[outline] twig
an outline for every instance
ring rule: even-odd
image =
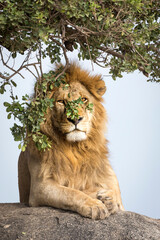
[[[23,75],[18,72],[9,66],[7,66],[9,65],[5,63],[7,62],[4,61],[3,55],[0,47],[0,52],[1,58],[3,65],[15,73],[17,73],[24,79]],[[8,62],[8,60],[6,61]],[[15,74],[14,73],[14,75],[15,75]]]
[[[97,48],[112,55],[113,56],[120,58],[123,60],[125,60],[125,56],[110,49],[102,47],[99,47]],[[139,66],[138,68],[144,75],[148,77],[148,73],[145,71],[144,67]],[[138,63],[139,65],[141,64],[139,63]]]
[[[103,68],[106,68],[106,66],[104,66],[99,63],[97,63],[99,62],[95,60],[94,63],[95,63],[99,66]]]
[[[5,80],[9,80],[10,78],[6,76],[4,76],[1,72],[0,74],[0,78],[1,78]]]
[[[25,67],[35,78],[36,79],[37,79],[36,75],[27,67]]]
[[[41,42],[39,45],[39,60],[40,58],[39,65],[40,63],[39,69],[40,67],[41,79],[43,75],[42,65],[42,61],[41,58],[42,60],[41,47]]]
[[[28,51],[28,53],[26,57],[22,63],[21,66],[25,65],[23,64],[27,62],[28,62],[30,56],[32,51],[32,49],[31,47]]]
[[[103,77],[112,77],[112,75],[103,75]]]
[[[41,78],[38,70],[36,66],[37,65],[33,65],[37,73],[38,78],[37,76],[36,79],[40,79]]]
[[[53,38],[52,40],[58,45],[62,48],[66,63],[64,68],[62,72],[56,76],[55,81],[62,75],[64,74],[69,65],[69,59],[68,59],[66,51],[68,51],[66,49],[60,42]]]
[[[65,25],[63,19],[61,19],[61,22],[60,20],[62,35],[61,33],[62,37],[62,41],[64,45],[64,43],[66,34]]]
[[[12,54],[10,53],[8,58],[6,62],[6,65],[8,63],[10,59]]]
[[[86,35],[85,39],[86,37],[86,41],[87,45],[90,58],[92,67],[92,71],[94,71],[94,69],[92,57],[90,52],[88,40]]]
[[[98,49],[103,51],[104,52],[111,54],[113,56],[120,58],[124,60],[125,59],[124,55],[120,54],[121,53],[115,52],[115,51],[108,48],[102,47],[100,47],[102,46],[98,47]]]

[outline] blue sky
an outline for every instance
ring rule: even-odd
[[[160,84],[148,82],[145,76],[137,71],[130,74],[124,74],[123,78],[113,81],[111,77],[102,77],[106,81],[107,91],[104,97],[105,101],[104,104],[108,114],[108,129],[106,136],[109,141],[110,159],[111,164],[117,175],[119,181],[122,194],[122,199],[126,210],[135,212],[155,218],[160,218],[160,145]],[[9,128],[13,126],[13,119],[8,120],[3,101],[9,101],[9,93],[0,97],[0,130],[1,134],[0,143],[0,167],[1,171],[0,178],[0,202],[19,202],[18,190],[17,163],[20,151],[18,148],[18,142],[14,142],[13,138],[10,132]],[[19,77],[14,78],[18,85],[16,92],[19,96],[26,94],[24,93],[33,94],[34,80],[33,76],[25,72],[25,81]],[[94,65],[94,69],[93,73],[99,73],[103,75],[108,75],[108,69],[104,69]],[[45,59],[43,64],[43,68],[46,72],[54,67]],[[92,71],[92,67],[90,61],[81,62],[81,66]],[[76,58],[74,54],[70,54],[70,58]],[[17,64],[19,64],[21,57],[17,58]]]

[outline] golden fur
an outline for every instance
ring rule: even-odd
[[[102,219],[119,210],[123,210],[123,207],[118,182],[115,174],[108,160],[108,150],[106,144],[107,142],[104,135],[106,122],[106,114],[101,101],[106,88],[104,82],[99,75],[91,76],[88,72],[83,70],[75,64],[71,64],[66,73],[65,80],[70,85],[66,91],[62,87],[54,89],[53,96],[55,100],[55,104],[52,110],[48,110],[46,121],[41,126],[41,131],[47,135],[52,141],[52,148],[44,152],[39,152],[31,140],[26,151],[21,153],[19,159],[19,182],[20,202],[29,203],[30,206],[39,206],[46,205],[69,210],[75,211],[84,216],[94,219]],[[69,101],[79,98],[81,96],[85,103],[78,110],[81,121],[75,125],[71,120],[67,118],[64,105]],[[87,103],[93,103],[93,112],[86,109]]]

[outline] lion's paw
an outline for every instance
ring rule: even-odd
[[[121,208],[120,206],[121,204],[117,202],[115,193],[113,192],[115,191],[102,189],[101,190],[97,192],[97,199],[99,199],[107,208],[110,214],[112,214],[120,210]]]
[[[92,219],[98,220],[99,219],[104,219],[110,215],[106,207],[100,200],[94,199],[88,199],[84,202],[86,203],[82,206],[81,207],[79,211],[78,212],[82,215],[86,217],[88,217]]]

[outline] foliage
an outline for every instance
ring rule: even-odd
[[[59,87],[62,83],[66,87],[66,85],[62,77],[56,80],[56,75],[52,70],[47,74],[43,74],[43,80],[36,83],[35,90],[36,94],[33,99],[30,99],[28,95],[23,96],[22,99],[23,102],[21,103],[14,98],[12,103],[4,102],[4,106],[5,106],[8,113],[8,119],[10,119],[12,115],[22,124],[20,125],[15,123],[11,130],[13,136],[15,141],[21,141],[19,147],[23,152],[27,145],[28,141],[28,137],[32,137],[32,138],[36,145],[39,150],[44,150],[47,148],[51,147],[51,143],[49,139],[46,135],[42,134],[40,130],[40,124],[46,120],[45,116],[48,108],[52,108],[54,103],[54,99],[50,97],[53,86]]]
[[[21,125],[14,123],[14,125],[11,129],[11,131],[15,141],[21,141],[18,147],[23,151],[25,151],[28,142],[28,138],[31,137],[37,146],[38,150],[45,150],[51,147],[51,142],[49,138],[45,135],[41,133],[40,124],[44,122],[46,118],[47,110],[49,108],[51,109],[54,105],[54,98],[49,96],[52,96],[52,91],[53,87],[58,87],[62,86],[65,89],[67,89],[69,85],[64,81],[64,75],[63,75],[56,79],[58,72],[51,71],[47,74],[43,74],[43,81],[36,82],[35,89],[35,95],[33,99],[29,98],[27,94],[22,97],[22,103],[21,103],[13,97],[13,103],[4,102],[4,105],[8,114],[7,118],[10,119],[13,114],[14,119],[18,119]],[[81,97],[75,100],[68,101],[65,107],[66,109],[66,113],[67,117],[72,119],[79,118],[78,109],[83,103]],[[93,103],[89,103],[86,107],[88,110],[92,111],[93,107]],[[58,70],[61,71],[61,68]]]
[[[67,117],[73,119],[77,118],[78,119],[79,117],[78,112],[78,108],[80,108],[83,103],[82,99],[81,98],[80,96],[77,100],[68,101],[65,107],[66,107],[66,113]]]
[[[10,104],[6,102],[3,104],[7,107],[6,111],[9,112],[8,117],[10,119],[12,114],[16,120],[17,118],[21,124],[22,125],[19,125],[15,123],[11,130],[13,136],[15,141],[21,141],[21,142],[18,147],[24,151],[27,145],[28,141],[28,137],[32,136],[33,141],[35,142],[38,149],[41,150],[48,148],[46,147],[51,147],[50,141],[49,141],[48,137],[40,132],[40,125],[45,119],[45,114],[47,110],[48,107],[53,107],[53,99],[45,98],[40,98],[42,99],[37,98],[36,100],[29,103],[26,101],[29,101],[29,97],[26,95],[27,96],[23,97],[24,102],[20,105],[19,101],[14,101]]]
[[[67,104],[65,106],[66,110],[66,114],[68,118],[74,119],[78,119],[79,117],[79,113],[78,108],[81,108],[85,101],[85,98],[83,101],[83,98],[79,97],[78,99],[70,101],[67,101]],[[86,109],[92,112],[93,110],[93,103],[88,103],[86,107]]]
[[[160,26],[159,15],[160,4],[159,0],[107,0],[90,0],[86,1],[68,0],[38,0],[34,1],[28,0],[0,0],[0,51],[1,63],[7,70],[4,72],[0,72],[0,93],[2,94],[6,91],[6,87],[10,86],[12,103],[5,103],[8,113],[8,119],[12,115],[22,123],[22,127],[15,124],[12,130],[15,140],[21,135],[21,141],[24,141],[24,146],[26,146],[26,137],[25,128],[29,129],[32,133],[34,140],[41,149],[46,147],[42,144],[47,141],[41,134],[39,130],[39,124],[44,120],[45,110],[53,104],[47,96],[47,87],[49,83],[53,81],[56,86],[60,85],[57,79],[61,79],[69,63],[67,52],[77,49],[79,59],[89,59],[101,66],[110,68],[110,73],[113,79],[117,77],[122,77],[122,72],[131,72],[138,69],[151,81],[160,82],[160,68],[159,53],[160,41],[159,36]],[[24,78],[21,71],[25,69],[32,73],[36,79],[37,83],[35,100],[31,101],[25,96],[22,104],[13,93],[13,87],[17,87],[13,78],[17,74]],[[42,63],[42,59],[49,56],[51,63],[60,62],[61,55],[64,55],[67,64],[55,78],[54,73],[50,71],[46,76],[43,72]],[[17,70],[10,63],[19,53],[25,55],[25,59]],[[77,102],[68,103],[67,110],[68,115],[76,115],[76,106]],[[9,50],[10,54],[7,58],[4,54],[5,49]],[[35,53],[36,61],[32,60],[32,53]],[[92,110],[92,105],[88,105],[88,109]]]
[[[130,72],[139,69],[146,75],[150,74],[151,81],[159,81],[159,48],[160,44],[159,37],[159,16],[160,2],[157,0],[152,1],[148,0],[126,0],[122,1],[112,0],[92,0],[86,1],[64,0],[60,1],[56,0],[39,0],[35,1],[27,0],[0,0],[0,9],[1,13],[0,18],[0,45],[8,49],[11,53],[14,59],[18,53],[24,54],[26,50],[34,51],[41,50],[41,57],[50,56],[51,62],[60,61],[62,51],[78,49],[78,55],[80,59],[90,59],[99,64],[110,67],[110,72],[114,78],[121,77],[121,73],[125,71]],[[43,50],[40,44],[44,42],[46,47]]]
[[[86,107],[86,109],[87,109],[92,112],[93,110],[93,103],[89,103]]]

